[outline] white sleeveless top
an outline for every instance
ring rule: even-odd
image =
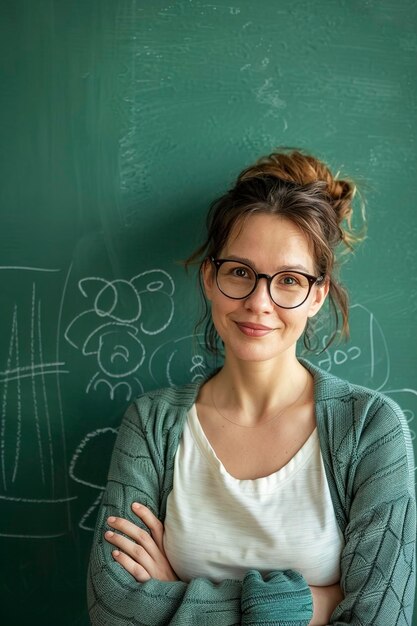
[[[187,582],[195,577],[205,577],[216,583],[228,578],[241,580],[249,569],[257,569],[263,576],[276,569],[293,569],[301,573],[310,585],[327,586],[340,580],[340,557],[343,544],[343,537],[337,524],[327,482],[316,429],[295,456],[280,470],[268,476],[252,480],[240,480],[231,476],[218,458],[206,437],[198,419],[195,404],[190,411],[175,458],[173,489],[168,497],[165,524],[164,546],[169,561],[180,579]]]

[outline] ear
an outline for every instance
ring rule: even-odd
[[[313,297],[310,304],[308,315],[308,317],[314,317],[319,311],[323,305],[327,297],[329,290],[330,284],[328,278],[326,277],[322,284],[313,286],[313,291],[314,289]]]
[[[205,294],[206,298],[211,302],[213,291],[215,287],[215,271],[213,265],[207,257],[204,262],[201,268],[201,276]]]

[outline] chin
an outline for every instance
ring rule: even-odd
[[[289,346],[283,346],[272,349],[270,345],[263,345],[265,346],[259,345],[235,346],[225,346],[226,350],[226,356],[232,356],[240,361],[251,362],[257,362],[270,361],[278,358],[289,351]]]

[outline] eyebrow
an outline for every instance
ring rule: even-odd
[[[298,270],[310,275],[311,273],[304,265],[300,264],[295,264],[291,265],[284,265],[279,268],[277,272],[281,271]],[[252,266],[257,272],[258,270],[255,263],[251,260],[247,258],[233,255],[228,255],[226,258],[229,260],[235,260],[246,264]]]

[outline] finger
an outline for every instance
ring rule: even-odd
[[[143,546],[137,544],[124,536],[112,531],[107,531],[105,534],[105,539],[110,543],[120,550],[148,572],[152,569],[154,561],[152,557]]]
[[[118,550],[114,550],[112,553],[114,559],[128,572],[139,582],[144,582],[149,581],[151,577],[143,566],[135,561],[130,557],[126,554]]]
[[[151,510],[144,505],[136,502],[132,504],[132,509],[135,514],[140,518],[149,529],[151,531],[152,537],[160,550],[164,553],[163,542],[164,526],[160,520],[153,514]]]
[[[126,535],[137,544],[143,546],[150,555],[156,558],[159,548],[157,544],[149,533],[130,521],[122,518],[112,516],[108,518],[107,522],[109,526]]]

